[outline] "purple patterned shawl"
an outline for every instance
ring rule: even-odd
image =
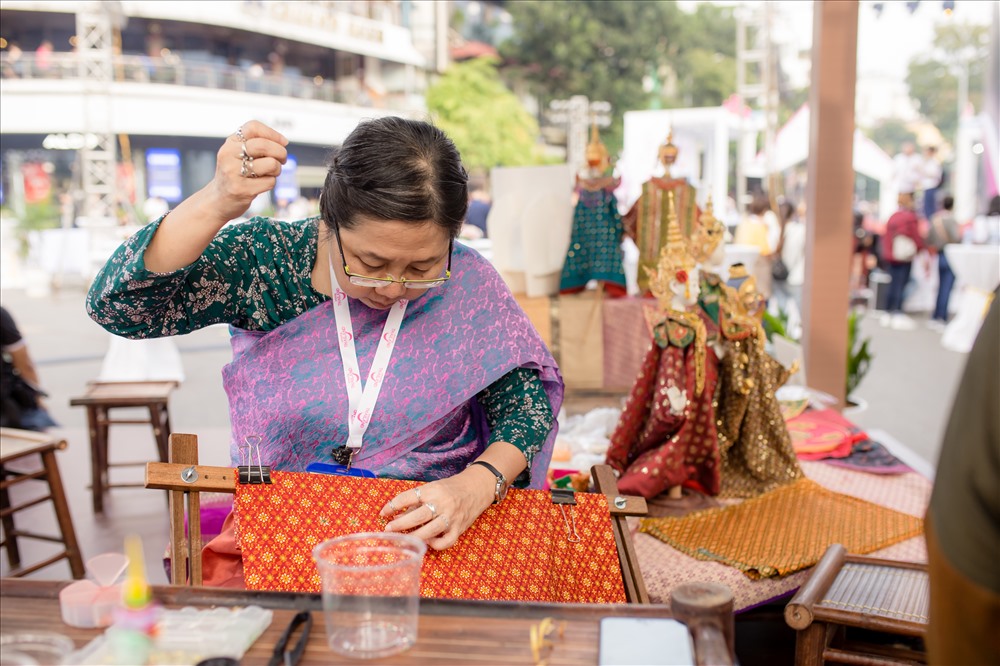
[[[476,251],[455,243],[451,279],[446,284],[409,303],[376,407],[355,464],[383,477],[427,480],[448,477],[460,471],[488,444],[489,429],[475,395],[518,366],[538,370],[555,416],[561,407],[564,389],[561,376],[549,351],[495,269]],[[222,371],[229,402],[233,436],[231,453],[234,466],[241,463],[239,446],[247,435],[260,434],[262,462],[283,471],[303,471],[311,461],[331,462],[331,449],[346,442],[348,402],[331,301],[327,301],[269,332],[253,332],[231,327],[233,359]],[[361,375],[367,376],[388,312],[371,309],[349,298]],[[556,434],[554,427],[531,465],[531,488],[543,486]]]

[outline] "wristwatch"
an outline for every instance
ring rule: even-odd
[[[499,504],[506,496],[509,488],[509,484],[503,474],[495,467],[486,461],[478,460],[469,465],[481,465],[487,469],[496,476],[496,483],[493,504]]]

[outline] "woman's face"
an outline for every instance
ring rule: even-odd
[[[351,229],[340,227],[340,234],[343,256],[351,274],[377,278],[433,279],[444,275],[449,259],[449,237],[446,229],[432,220],[420,223],[359,218],[358,223]],[[431,290],[407,288],[401,283],[389,283],[381,287],[365,287],[352,284],[345,273],[334,235],[329,246],[334,266],[334,274],[340,287],[349,297],[361,300],[365,305],[377,309],[388,309],[400,299],[414,300]]]

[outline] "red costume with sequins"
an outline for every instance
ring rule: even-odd
[[[699,357],[694,328],[675,313],[668,312],[666,318],[654,328],[655,343],[647,354],[612,437],[606,462],[620,473],[618,487],[621,492],[652,498],[674,486],[683,485],[714,496],[720,491],[720,462],[713,399],[718,377],[718,360],[710,345],[705,344],[703,359]],[[688,403],[680,414],[673,413],[667,391],[670,386],[685,391]],[[718,327],[708,316],[699,310],[697,316],[705,323],[708,339],[716,338]],[[698,359],[705,365],[701,392],[696,392]]]

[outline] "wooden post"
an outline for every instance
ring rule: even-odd
[[[809,100],[810,116],[810,146],[808,166],[806,267],[803,304],[803,348],[810,386],[835,396],[843,404],[845,398],[850,264],[853,253],[853,149],[858,11],[858,0],[825,0],[814,4],[811,87]]]
[[[735,631],[733,611],[734,606],[733,595],[730,589],[724,585],[710,582],[690,582],[676,586],[671,592],[671,610],[675,618],[687,625],[694,641],[698,666],[728,666],[735,663]]]

